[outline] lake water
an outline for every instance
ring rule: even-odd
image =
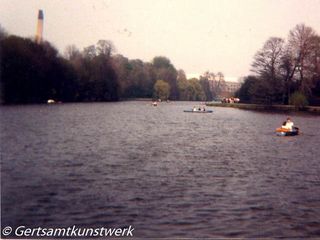
[[[1,127],[1,225],[15,227],[22,225],[30,227],[68,227],[74,225],[81,227],[121,227],[133,225],[135,237],[188,237],[192,238],[209,237],[320,237],[320,116],[292,113],[291,118],[302,131],[301,135],[293,137],[277,137],[273,131],[286,119],[287,114],[259,112],[228,108],[209,108],[215,111],[211,114],[183,113],[184,109],[190,108],[197,103],[183,102],[162,103],[157,107],[152,107],[149,102],[133,102],[42,105],[16,106],[2,106],[0,119]]]

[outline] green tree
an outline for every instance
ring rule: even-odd
[[[207,99],[205,92],[201,84],[201,81],[197,80],[199,79],[194,78],[187,80],[184,78],[179,78],[178,81],[178,86],[180,98],[179,97],[180,100],[189,101],[203,101]]]
[[[181,100],[185,101],[189,100],[189,96],[187,90],[188,84],[187,80],[178,80],[178,84],[179,96],[179,100]]]
[[[166,81],[162,80],[157,80],[154,86],[154,97],[162,100],[166,100],[169,99],[170,91],[170,86]]]
[[[177,77],[177,71],[173,65],[168,58],[162,56],[158,56],[153,59],[152,64],[153,68],[153,72],[155,79],[162,79],[167,82],[170,86],[170,98],[176,100],[174,99],[178,99],[179,93],[178,94]]]
[[[241,102],[248,103],[253,102],[253,93],[256,85],[258,81],[258,78],[255,76],[249,76],[245,77],[244,81],[241,86],[239,90],[235,93],[235,96],[239,98]]]
[[[120,96],[124,98],[133,98],[140,97],[138,98],[148,97],[148,98],[152,97],[153,91],[154,82],[154,78],[152,75],[152,65],[149,63],[145,63],[138,59],[130,60],[120,55],[116,55],[118,56],[113,57],[112,61],[118,77],[120,86]]]
[[[302,109],[308,105],[308,101],[305,95],[302,93],[298,91],[294,92],[290,97],[289,102],[290,105],[294,105],[297,109]]]
[[[205,94],[198,79],[194,78],[188,80],[187,92],[188,100],[195,101],[204,101],[206,98]]]

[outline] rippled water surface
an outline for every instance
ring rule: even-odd
[[[295,124],[301,128],[303,134],[293,137],[276,137],[274,131],[286,118],[286,114],[254,112],[229,108],[213,108],[213,114],[184,113],[183,110],[192,107],[192,103],[182,102],[162,103],[156,108],[146,102],[121,102],[117,103],[102,103],[12,106],[1,107],[1,218],[1,226],[64,227],[75,225],[82,227],[121,227],[131,225],[135,228],[134,237],[301,237],[320,237],[320,117],[311,115],[291,114]]]

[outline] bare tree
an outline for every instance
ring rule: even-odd
[[[200,81],[207,80],[209,84],[209,88],[211,92],[213,97],[217,97],[217,94],[218,90],[217,92],[218,82],[216,80],[216,74],[213,72],[207,71],[200,76]]]
[[[313,86],[317,84],[318,81],[320,81],[320,36],[315,36],[312,38],[311,45],[311,52],[307,59],[306,60],[305,68],[309,78],[312,79],[312,84]]]
[[[314,50],[313,45],[313,40],[316,35],[315,31],[310,27],[306,26],[303,24],[299,24],[293,29],[289,32],[288,46],[290,50],[293,61],[293,68],[289,78],[290,81],[294,77],[296,70],[299,74],[299,79],[297,79],[300,91],[307,95],[311,93],[311,89],[313,85],[312,80],[308,71],[307,63]]]
[[[90,45],[90,46],[84,48],[83,52],[83,56],[86,58],[92,59],[96,56],[97,50],[96,52],[96,47],[94,45]]]
[[[261,50],[257,52],[254,58],[254,61],[252,65],[252,71],[272,79],[273,80],[276,78],[277,72],[276,72],[281,62],[281,57],[283,53],[284,45],[284,40],[280,38],[274,37],[270,37],[266,42]]]
[[[111,41],[107,40],[99,40],[97,43],[97,48],[96,46],[97,53],[98,55],[103,54],[107,56],[108,57],[110,57],[115,51],[115,47],[113,43]]]
[[[271,103],[280,98],[283,98],[283,94],[281,94],[284,86],[284,82],[281,76],[280,68],[282,61],[282,57],[284,53],[285,43],[283,39],[275,37],[270,37],[265,43],[262,49],[257,52],[254,58],[252,65],[252,71],[258,74],[260,81],[260,88],[264,89],[266,98],[265,101]]]
[[[224,90],[225,92],[226,85],[224,77],[224,74],[222,72],[218,72],[217,75],[218,80],[217,81],[217,95],[220,95]]]
[[[81,56],[79,49],[74,45],[68,45],[65,50],[64,54],[65,58],[71,61],[72,61]]]
[[[186,81],[187,79],[186,75],[184,71],[184,70],[181,69],[177,71],[177,81]]]
[[[1,23],[0,25],[0,40],[1,40],[8,36],[8,34],[6,30],[1,26]]]

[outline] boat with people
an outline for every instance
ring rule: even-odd
[[[281,127],[276,129],[276,134],[279,136],[295,136],[299,134],[299,129],[300,128],[292,126],[294,125],[290,118],[288,117],[286,121],[284,121]]]
[[[189,110],[184,110],[184,112],[193,113],[211,113],[213,112],[212,110],[208,110],[204,108],[206,107],[197,107],[199,108],[193,107],[193,109]]]
[[[299,134],[299,128],[297,127],[293,127],[292,130],[286,129],[281,127],[276,129],[276,134],[279,136],[295,136]]]
[[[212,113],[213,111],[212,110],[198,111],[188,110],[184,110],[184,112],[193,113]]]

